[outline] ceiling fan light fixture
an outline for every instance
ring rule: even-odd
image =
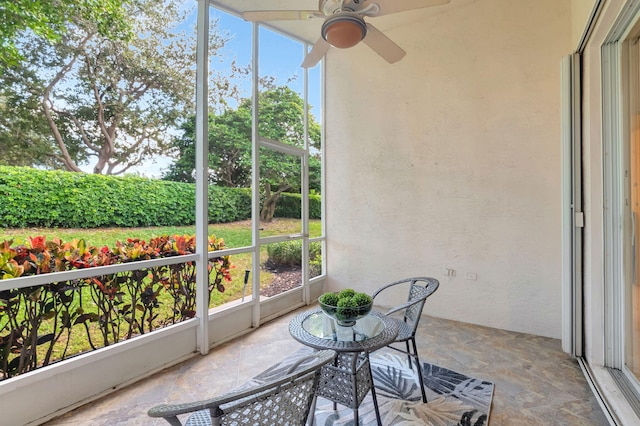
[[[361,17],[349,15],[340,15],[331,17],[325,21],[322,27],[322,36],[328,43],[337,48],[349,48],[354,46],[364,39],[366,35],[367,29],[365,22]]]

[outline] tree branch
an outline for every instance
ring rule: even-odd
[[[93,144],[87,135],[85,130],[82,126],[80,120],[76,116],[72,114],[67,111],[61,110],[51,107],[53,111],[59,115],[68,117],[74,123],[80,134],[83,142],[87,147],[93,151],[98,152],[99,148]]]
[[[100,151],[107,151],[108,154],[113,153],[115,150],[112,134],[108,130],[105,124],[104,113],[104,106],[97,86],[94,82],[93,87],[94,96],[97,106],[97,120],[102,133],[105,138],[105,141],[107,145],[106,149]]]
[[[62,154],[62,162],[69,171],[80,172],[82,171],[71,157],[67,149],[61,134],[57,126],[53,117],[50,98],[52,90],[73,67],[78,58],[79,52],[79,48],[69,62],[60,69],[49,84],[45,88],[42,98],[41,105],[48,124],[52,131],[55,140]],[[94,36],[91,32],[81,41],[80,48],[85,47],[89,40]]]

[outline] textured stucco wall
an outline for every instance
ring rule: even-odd
[[[572,48],[576,49],[582,37],[596,2],[596,0],[570,0],[571,6],[572,28]]]
[[[400,63],[389,65],[362,44],[348,51],[330,50],[327,59],[326,145],[327,261],[330,290],[349,286],[369,292],[385,283],[408,276],[425,275],[440,278],[441,287],[428,303],[426,312],[439,317],[559,338],[561,334],[560,58],[571,51],[571,9],[569,1],[543,0],[533,2],[506,0],[454,0],[447,6],[370,20],[409,53]],[[443,268],[455,269],[456,277],[444,277]],[[465,273],[477,273],[477,280],[465,279]]]

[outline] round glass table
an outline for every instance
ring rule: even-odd
[[[292,337],[301,343],[317,349],[332,349],[338,352],[371,352],[387,345],[393,341],[399,332],[397,324],[381,313],[373,311],[366,316],[356,321],[355,326],[345,327],[338,325],[336,321],[323,313],[321,309],[301,313],[291,321],[289,329]]]
[[[292,337],[301,343],[316,349],[331,349],[338,352],[335,362],[322,368],[321,378],[316,394],[333,402],[336,410],[336,403],[352,408],[354,413],[354,424],[359,424],[358,408],[366,395],[370,390],[378,423],[381,426],[381,422],[368,354],[393,342],[399,332],[398,325],[383,314],[375,311],[360,319],[351,328],[338,325],[336,321],[323,313],[320,309],[304,312],[294,317],[290,324],[289,330]]]

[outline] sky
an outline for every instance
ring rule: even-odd
[[[290,39],[266,28],[261,28],[259,34],[259,47],[260,51],[258,68],[261,76],[274,76],[278,85],[287,85],[302,96],[304,88],[304,70],[300,65],[304,57],[304,44]],[[251,58],[252,24],[212,6],[210,12],[210,20],[218,20],[218,27],[231,37],[222,51],[220,56],[210,58],[210,69],[215,72],[226,73],[234,59],[242,66],[251,65]],[[321,65],[309,70],[309,104],[317,122],[322,123],[321,104]],[[172,159],[165,157],[158,157],[138,167],[130,169],[131,173],[146,177],[160,177],[161,173],[171,164]],[[184,0],[182,8],[188,15],[186,21],[176,29],[190,33],[194,31],[197,18],[196,2],[192,0]],[[242,97],[251,97],[251,80],[247,78],[235,81],[241,89]]]
[[[261,76],[274,76],[278,78],[278,83],[284,84],[293,77],[298,77],[287,85],[302,95],[303,91],[303,74],[304,70],[300,65],[304,57],[304,44],[290,39],[266,28],[260,28],[259,46],[260,52],[259,71]],[[212,19],[219,19],[219,27],[228,32],[232,37],[224,51],[231,57],[235,56],[240,63],[249,64],[251,59],[252,24],[222,11],[212,8],[211,15]],[[319,86],[320,78],[320,65],[309,70],[309,103],[314,107],[312,111],[318,120],[320,119],[320,90]],[[213,61],[210,67],[220,66]],[[246,91],[251,91],[249,86]]]

